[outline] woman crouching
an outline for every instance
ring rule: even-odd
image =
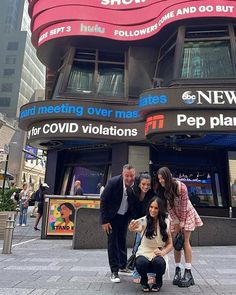
[[[136,254],[136,267],[138,272],[141,276],[141,280],[140,283],[144,292],[150,292],[148,291],[158,292],[162,286],[163,282],[162,278],[165,272],[168,261],[167,253],[171,251],[173,247],[171,234],[170,231],[170,223],[163,206],[162,200],[157,197],[153,197],[150,201],[148,207],[148,211],[147,215],[141,218],[136,220],[132,220],[129,225],[129,231],[140,232],[142,236],[141,243]],[[156,283],[150,287],[148,283],[148,273],[155,273],[156,277]]]

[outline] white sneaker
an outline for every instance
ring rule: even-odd
[[[132,275],[132,271],[130,269],[126,268],[122,269],[119,269],[119,273],[120,275],[124,275],[131,276]]]
[[[22,224],[22,226],[26,226],[26,224]]]
[[[112,273],[110,278],[111,282],[116,283],[120,283],[120,278],[117,272],[113,272],[115,273]]]
[[[18,226],[20,226],[19,222],[17,225]]]

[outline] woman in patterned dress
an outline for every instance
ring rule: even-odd
[[[175,262],[176,264],[175,275],[173,280],[173,284],[182,287],[189,287],[190,285],[194,285],[194,280],[191,272],[192,256],[192,249],[190,244],[190,240],[191,232],[195,230],[196,227],[203,225],[202,221],[189,199],[188,194],[187,188],[185,184],[172,178],[170,170],[166,167],[163,167],[158,170],[157,175],[157,192],[158,196],[166,201],[167,208],[171,222],[171,232],[175,235],[181,231],[183,231],[184,235],[184,247],[185,265],[185,269],[183,277],[181,277],[181,251],[174,251]]]

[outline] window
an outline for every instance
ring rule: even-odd
[[[164,43],[160,48],[159,51],[153,82],[153,87],[168,86],[170,81],[173,79],[174,57],[175,53],[176,42],[177,36],[177,32],[174,32]]]
[[[10,105],[10,99],[11,101],[10,97],[0,97],[0,107],[9,107]]]
[[[11,83],[3,83],[1,89],[2,92],[12,92],[13,86],[13,84]]]
[[[7,50],[18,50],[18,42],[8,42]]]
[[[12,77],[10,76],[14,75],[15,71],[15,69],[4,69],[3,74],[4,77]]]
[[[233,65],[231,60],[230,49],[230,45],[229,41],[201,41],[199,42],[185,42],[184,46],[183,59],[181,78],[193,78],[195,79],[200,78],[204,79],[205,78],[230,77],[234,77]]]
[[[234,47],[232,42],[236,43],[229,31],[230,26],[225,25],[223,26],[207,26],[187,27],[183,32],[184,36],[182,56],[180,57],[181,63],[180,68],[179,77],[183,79],[204,79],[231,78],[235,76],[235,72],[234,63],[232,57],[233,55],[231,51]]]
[[[234,151],[230,151],[229,153],[228,151],[229,167],[230,182],[231,194],[231,200],[230,204],[232,207],[236,207],[236,152]]]
[[[124,54],[116,53],[112,53],[103,51],[78,49],[75,55],[74,60],[70,74],[68,83],[66,91],[85,95],[90,94],[97,96],[124,97],[124,80],[125,72],[124,68],[125,60]]]
[[[188,190],[189,198],[193,205],[197,207],[222,207],[223,205],[222,197],[220,189],[219,177],[218,173],[212,173],[209,171],[176,171],[172,174],[175,178],[181,181],[186,185]],[[215,194],[214,192],[215,189]]]
[[[5,61],[6,64],[16,64],[16,56],[14,55],[7,55]]]

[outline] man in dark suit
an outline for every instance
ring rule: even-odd
[[[131,165],[127,164],[123,166],[122,175],[115,176],[109,180],[101,195],[101,202],[100,207],[102,226],[103,230],[107,233],[108,239],[108,256],[111,273],[111,281],[115,283],[121,282],[118,273],[120,271],[125,274],[127,261],[127,250],[126,241],[128,222],[131,218],[135,218],[136,214],[136,208],[138,201],[133,191],[133,187],[135,179],[135,168]]]

